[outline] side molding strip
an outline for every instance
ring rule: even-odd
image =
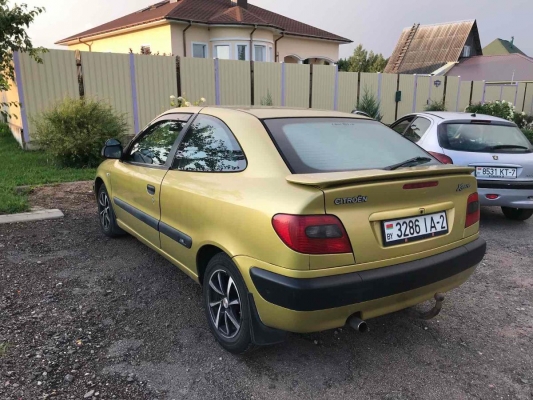
[[[143,212],[123,201],[115,197],[113,199],[115,204],[122,209],[132,215],[152,228],[159,231],[159,220]]]
[[[189,249],[192,247],[192,238],[178,230],[177,230],[162,222],[159,222],[159,231],[163,234],[170,238]]]
[[[115,197],[113,199],[115,204],[122,209],[149,226],[189,249],[192,247],[192,238],[178,230],[141,211],[125,202]]]

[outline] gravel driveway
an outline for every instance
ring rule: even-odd
[[[244,357],[231,356],[217,345],[209,332],[202,308],[200,288],[175,267],[131,237],[109,240],[100,233],[89,183],[39,189],[32,197],[33,205],[61,207],[66,216],[64,220],[0,226],[0,399],[197,399],[467,399],[533,399],[533,221],[517,223],[507,221],[498,209],[482,210],[482,234],[489,246],[486,259],[469,282],[447,295],[441,316],[427,322],[413,318],[408,310],[369,321],[370,333],[362,335],[347,328],[307,335],[291,334],[285,344],[260,349]]]

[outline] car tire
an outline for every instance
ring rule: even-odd
[[[99,224],[102,232],[108,237],[113,238],[127,234],[118,225],[116,221],[116,215],[115,215],[109,195],[105,186],[103,183],[98,190],[97,199],[98,210]]]
[[[250,311],[247,288],[238,269],[229,256],[223,253],[218,253],[208,262],[203,281],[203,292],[206,316],[211,331],[220,345],[226,350],[234,354],[242,354],[253,349],[250,326]]]
[[[506,218],[517,221],[524,221],[530,218],[533,214],[533,209],[521,209],[506,207],[502,207],[502,211]]]

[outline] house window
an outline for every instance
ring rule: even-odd
[[[228,45],[216,45],[215,48],[215,57],[219,59],[230,59],[230,46]]]
[[[266,61],[266,46],[260,45],[254,45],[254,60],[257,61],[263,62]]]
[[[197,43],[193,43],[193,57],[196,58],[207,58],[207,45],[205,44]]]
[[[243,44],[239,44],[236,46],[237,52],[237,60],[239,60],[243,61],[248,60],[249,56],[248,55],[248,45]]]
[[[270,62],[274,62],[275,61],[273,53],[273,48],[271,47],[269,47],[269,60]]]

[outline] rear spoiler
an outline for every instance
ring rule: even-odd
[[[474,172],[474,168],[449,165],[436,165],[432,166],[420,166],[390,171],[378,169],[353,171],[333,172],[305,174],[294,174],[286,177],[287,181],[295,184],[325,188],[350,184],[355,184],[369,182],[375,182],[391,180],[398,180],[408,178],[417,178],[432,177],[448,175],[469,175]]]

